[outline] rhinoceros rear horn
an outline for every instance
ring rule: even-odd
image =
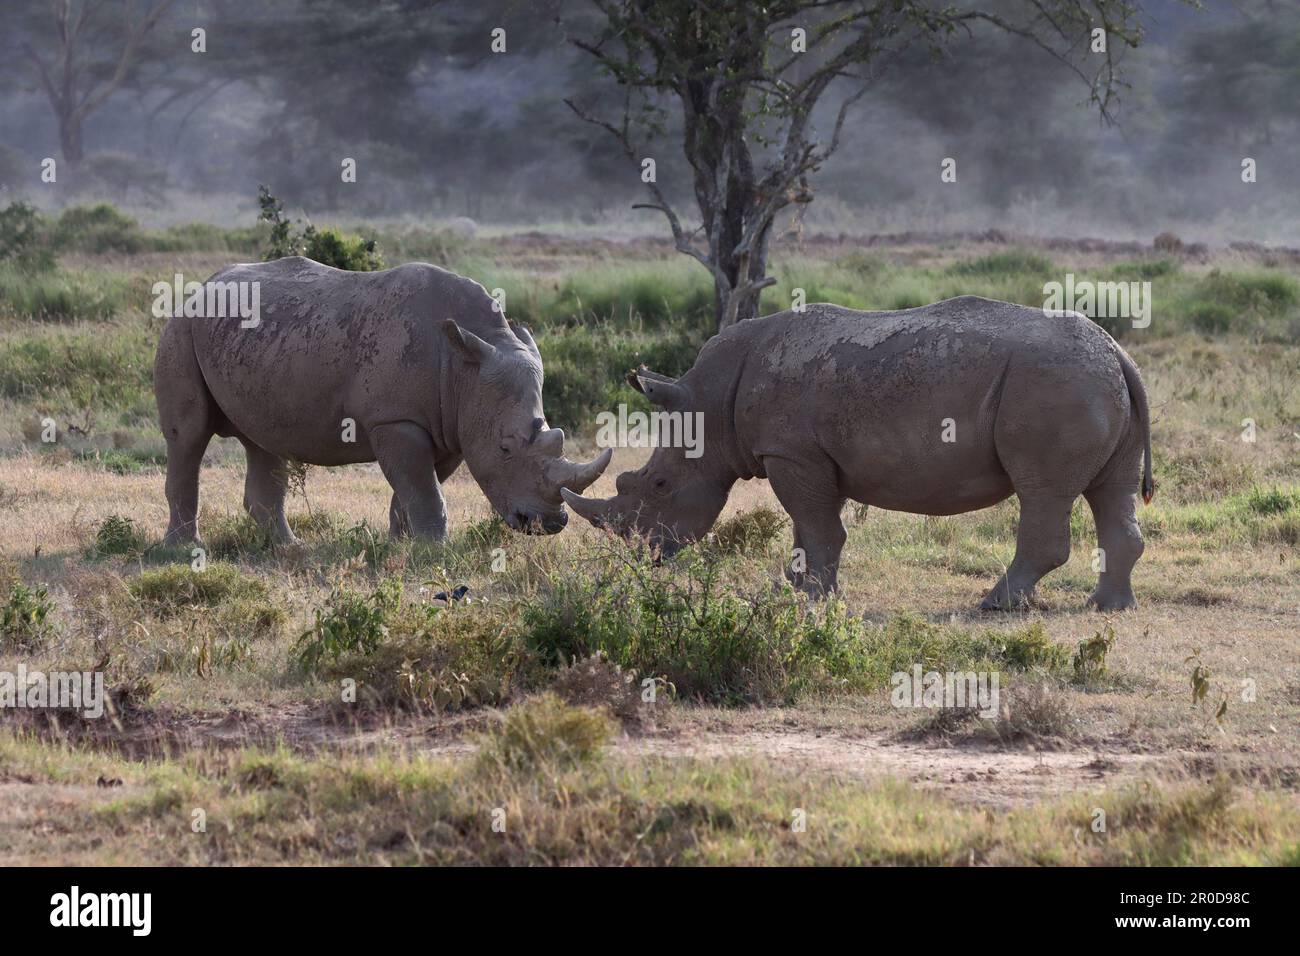
[[[563,453],[564,437],[563,429],[552,429],[548,428],[539,433],[535,441],[536,446],[539,451],[552,457],[558,457]]]
[[[496,352],[496,348],[471,332],[462,328],[452,319],[448,318],[444,321],[443,326],[444,331],[452,345],[466,360],[474,364],[482,364],[488,361]]]
[[[676,380],[651,371],[643,366],[638,369],[629,372],[626,379],[629,385],[644,395],[654,404],[669,408],[682,408],[686,403],[688,392]]]
[[[588,499],[565,488],[560,491],[563,499],[575,512],[595,526],[600,527],[608,509],[609,499]]]
[[[588,463],[576,463],[563,459],[555,464],[552,472],[561,488],[561,494],[567,499],[566,491],[580,493],[596,481],[608,466],[612,458],[612,449],[606,449],[597,457]]]

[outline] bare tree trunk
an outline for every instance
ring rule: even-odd
[[[81,120],[75,116],[60,116],[60,144],[62,156],[68,165],[74,168],[80,164],[84,156],[82,141]]]
[[[718,235],[710,237],[710,252],[715,275],[715,325],[718,332],[738,322],[758,315],[762,290],[766,274],[770,221],[763,222],[752,163],[743,136],[735,136],[730,148],[712,156],[719,165],[730,160],[729,168],[710,170],[714,173],[705,182],[725,181],[721,214],[715,217]],[[746,246],[747,228],[757,219],[761,224],[755,236]]]
[[[723,264],[724,273],[735,277],[725,284],[715,279],[715,312],[716,330],[720,331],[736,323],[759,315],[762,289],[754,284],[764,277],[766,265],[765,257],[747,254],[738,260],[729,265]]]

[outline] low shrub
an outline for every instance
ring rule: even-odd
[[[564,769],[595,760],[616,729],[613,721],[599,710],[566,704],[553,694],[542,694],[536,698],[510,708],[481,739],[477,758],[480,766],[492,771],[525,772],[544,767]]]
[[[510,609],[481,604],[444,606],[412,603],[403,607],[384,607],[382,628],[374,626],[381,635],[372,640],[373,631],[352,642],[354,649],[318,666],[318,674],[335,680],[350,679],[356,681],[357,704],[365,708],[435,713],[504,702],[521,686],[532,681],[530,659],[513,635],[514,615]],[[358,616],[361,632],[372,624],[363,616]]]
[[[63,211],[53,229],[53,242],[58,248],[90,253],[118,252],[123,253],[136,253],[146,249],[146,239],[137,222],[110,204],[72,206]]]
[[[1276,314],[1300,302],[1300,285],[1291,277],[1279,272],[1239,273],[1214,269],[1202,278],[1197,288],[1200,298],[1237,309],[1263,315]]]
[[[54,605],[44,585],[27,586],[21,582],[14,582],[11,587],[4,604],[0,611],[0,645],[6,649],[33,650],[41,646],[52,631],[51,616],[54,610]]]
[[[142,553],[146,545],[146,540],[144,535],[131,518],[115,514],[109,516],[102,522],[95,535],[94,552],[101,556],[118,555],[134,555]]]
[[[10,263],[22,272],[49,272],[55,268],[55,259],[49,240],[49,224],[37,208],[23,202],[15,202],[0,211],[0,262]]]
[[[784,514],[769,508],[761,507],[750,511],[741,513],[716,525],[711,535],[710,546],[721,554],[763,554],[781,535],[788,522]]]
[[[270,231],[263,259],[268,261],[289,256],[301,255],[331,267],[351,271],[376,271],[386,267],[378,248],[377,241],[347,234],[332,228],[318,229],[310,223],[299,231],[283,213],[283,204],[273,196],[265,185],[260,185],[258,199],[260,208],[259,221],[270,224]]]
[[[1300,506],[1300,495],[1287,490],[1276,488],[1261,488],[1255,485],[1246,496],[1245,503],[1248,510],[1258,515],[1277,515],[1284,514]]]
[[[635,672],[624,669],[609,660],[600,651],[584,660],[575,661],[568,667],[562,668],[551,684],[551,690],[567,703],[578,706],[604,708],[621,720],[633,720],[640,716],[641,696]],[[656,700],[659,694],[656,686]]]
[[[331,592],[324,607],[315,610],[313,626],[298,637],[293,653],[300,666],[307,671],[315,671],[323,663],[337,663],[344,655],[373,653],[388,635],[391,621],[401,606],[403,587],[398,578],[385,578],[377,583],[369,594],[362,594],[343,584],[337,585]]]
[[[574,570],[552,576],[551,590],[522,608],[523,641],[542,663],[557,667],[601,653],[611,662],[645,677],[666,679],[681,695],[725,704],[792,701],[813,692],[867,692],[886,687],[892,675],[920,664],[927,670],[1061,669],[1065,653],[1050,642],[1039,624],[1011,634],[979,634],[901,614],[882,625],[872,625],[850,614],[835,598],[814,605],[789,588],[744,594],[720,582],[720,562],[707,554],[685,552],[672,562],[656,567],[645,555],[628,552],[626,557],[596,563],[594,571]]]
[[[198,610],[209,611],[213,626],[223,633],[238,633],[256,636],[268,635],[277,631],[287,617],[283,607],[274,601],[266,582],[229,564],[212,561],[201,572],[188,565],[176,564],[144,571],[129,582],[128,591],[144,610],[162,620],[180,617]]]

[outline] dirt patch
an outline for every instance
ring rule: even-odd
[[[926,739],[886,730],[851,729],[834,731],[816,726],[737,728],[698,725],[684,714],[667,729],[630,723],[609,748],[614,759],[693,759],[758,758],[798,774],[825,775],[871,783],[894,779],[937,791],[956,801],[996,808],[1026,806],[1047,798],[1150,778],[1207,779],[1223,774],[1250,784],[1300,790],[1300,770],[1285,754],[1179,749],[1144,752],[1119,741],[1049,739],[1034,743],[1003,743],[955,738]],[[80,747],[107,750],[132,759],[174,758],[188,751],[286,746],[300,753],[410,751],[437,758],[461,758],[475,751],[474,735],[495,720],[496,711],[487,709],[441,716],[350,715],[322,705],[296,704],[221,711],[188,711],[162,706],[115,721],[10,716],[2,725]],[[0,788],[33,785],[31,780],[0,774]]]
[[[396,745],[425,737],[434,727],[455,722],[411,718],[398,720],[368,714],[348,715],[320,705],[297,704],[214,711],[188,711],[164,705],[110,719],[87,720],[73,713],[61,714],[36,711],[13,711],[0,723],[2,727],[83,748],[112,751],[133,760],[171,758],[192,750],[225,750],[252,747],[286,746],[296,751],[308,753],[324,749],[362,749]]]
[[[799,773],[829,774],[871,782],[894,778],[939,791],[957,801],[1000,807],[1031,804],[1047,796],[1101,788],[1145,776],[1182,774],[1184,753],[1173,752],[1156,756],[1106,751],[1090,748],[1037,749],[972,745],[936,745],[907,741],[886,733],[849,737],[815,732],[762,730],[736,733],[690,735],[666,739],[646,738],[626,740],[619,748],[633,754],[707,759],[734,756],[765,758]]]

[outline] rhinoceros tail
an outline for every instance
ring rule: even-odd
[[[1141,493],[1145,504],[1150,504],[1155,490],[1152,467],[1152,452],[1149,407],[1146,391],[1137,368],[1125,351],[1117,345],[1117,351],[1128,390],[1138,414],[1144,446],[1144,466],[1141,484]]]

